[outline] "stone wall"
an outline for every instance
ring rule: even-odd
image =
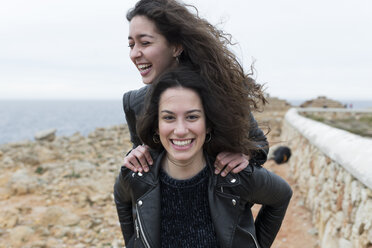
[[[318,232],[321,248],[332,248],[336,247],[347,248],[357,247],[368,248],[372,247],[372,144],[372,139],[364,138],[326,125],[306,118],[298,114],[296,109],[290,109],[286,114],[282,129],[282,138],[292,150],[292,156],[289,162],[291,173],[296,182],[296,190],[301,192],[305,206],[311,210],[313,223]]]

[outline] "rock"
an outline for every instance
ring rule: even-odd
[[[37,159],[41,162],[39,163],[44,163],[56,160],[58,157],[58,151],[55,151],[42,146],[36,146],[34,149],[34,151],[37,156]]]
[[[34,233],[34,231],[31,227],[25,226],[18,226],[13,229],[10,230],[10,238],[13,243],[17,244],[21,243],[26,242],[31,238]]]
[[[47,242],[43,240],[38,240],[31,243],[31,248],[47,248],[48,246],[47,247]]]
[[[351,242],[350,241],[343,238],[342,237],[339,241],[339,243],[338,247],[341,248],[353,248],[353,246]]]
[[[9,168],[13,166],[14,164],[14,162],[12,158],[8,156],[4,155],[6,156],[3,156],[2,161],[0,161],[0,169],[1,167],[5,168]]]
[[[34,137],[36,141],[37,140],[40,141],[45,141],[43,140],[51,142],[52,141],[55,139],[55,134],[57,130],[55,129],[47,129],[49,130],[44,130],[36,133]]]
[[[338,247],[337,237],[334,234],[334,229],[333,229],[331,221],[329,221],[326,226],[325,229],[322,240],[321,241],[321,247],[324,248],[333,248]]]
[[[71,137],[70,135],[69,140],[71,143],[77,143],[85,139],[84,135],[83,137],[79,132],[74,133]]]
[[[12,193],[10,189],[9,188],[1,187],[0,188],[0,200],[5,200],[11,197]]]
[[[80,217],[59,206],[51,206],[46,209],[46,210],[42,215],[40,219],[40,224],[46,226],[51,225],[55,225],[72,226],[78,224],[80,221]]]
[[[72,226],[77,225],[80,221],[80,217],[77,215],[76,214],[67,212],[66,215],[65,213],[61,219],[61,224],[67,226]]]
[[[72,162],[72,169],[76,174],[85,175],[89,174],[88,175],[92,173],[92,171],[96,169],[96,166],[93,164],[89,162],[85,161],[81,162],[77,161],[73,161],[75,162]]]
[[[8,210],[1,212],[0,213],[0,219],[2,220],[0,223],[0,227],[3,228],[10,229],[16,226],[16,225],[18,221],[18,216],[19,212],[17,210],[13,209],[12,210]]]
[[[318,235],[318,231],[317,228],[312,228],[308,230],[308,233],[314,236]]]
[[[52,236],[57,238],[60,239],[68,235],[70,227],[69,229],[69,227],[59,226],[55,226],[57,227],[53,228],[52,234],[53,234]]]
[[[19,169],[14,173],[9,181],[7,187],[11,190],[12,194],[19,195],[27,194],[35,192],[35,191],[39,185],[39,181],[34,177],[27,173],[27,171],[22,169]]]
[[[319,96],[318,98],[311,100],[309,100],[301,104],[300,107],[306,108],[309,107],[328,108],[345,108],[345,106],[340,102],[330,99],[329,99],[324,96]]]
[[[23,155],[18,158],[20,162],[25,163],[23,164],[33,165],[31,166],[39,165],[40,163],[40,162],[37,156],[36,156],[32,154],[25,154],[27,155]]]

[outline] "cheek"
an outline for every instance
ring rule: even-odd
[[[170,127],[164,123],[160,122],[159,124],[158,133],[161,139],[166,139],[169,134],[171,131]]]
[[[170,49],[163,49],[158,51],[160,52],[158,53],[153,57],[155,58],[157,63],[159,67],[166,68],[170,66],[175,62],[175,57],[174,59],[172,55],[169,50]]]

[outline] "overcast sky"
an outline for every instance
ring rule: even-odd
[[[273,96],[288,99],[311,99],[321,95],[336,99],[372,100],[372,0],[317,0],[309,1],[287,0],[186,0],[198,7],[201,15],[213,24],[224,23],[219,26],[231,34],[238,44],[234,50],[247,70],[255,59],[256,81],[266,84],[266,92]],[[137,2],[133,0],[13,0],[2,1],[0,11],[0,99],[118,99],[122,97],[123,92],[141,87],[142,83],[138,72],[129,59],[128,37],[128,24],[124,14]]]

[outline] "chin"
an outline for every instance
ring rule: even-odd
[[[143,83],[147,85],[153,84],[152,83],[152,81],[145,79],[143,79]]]

